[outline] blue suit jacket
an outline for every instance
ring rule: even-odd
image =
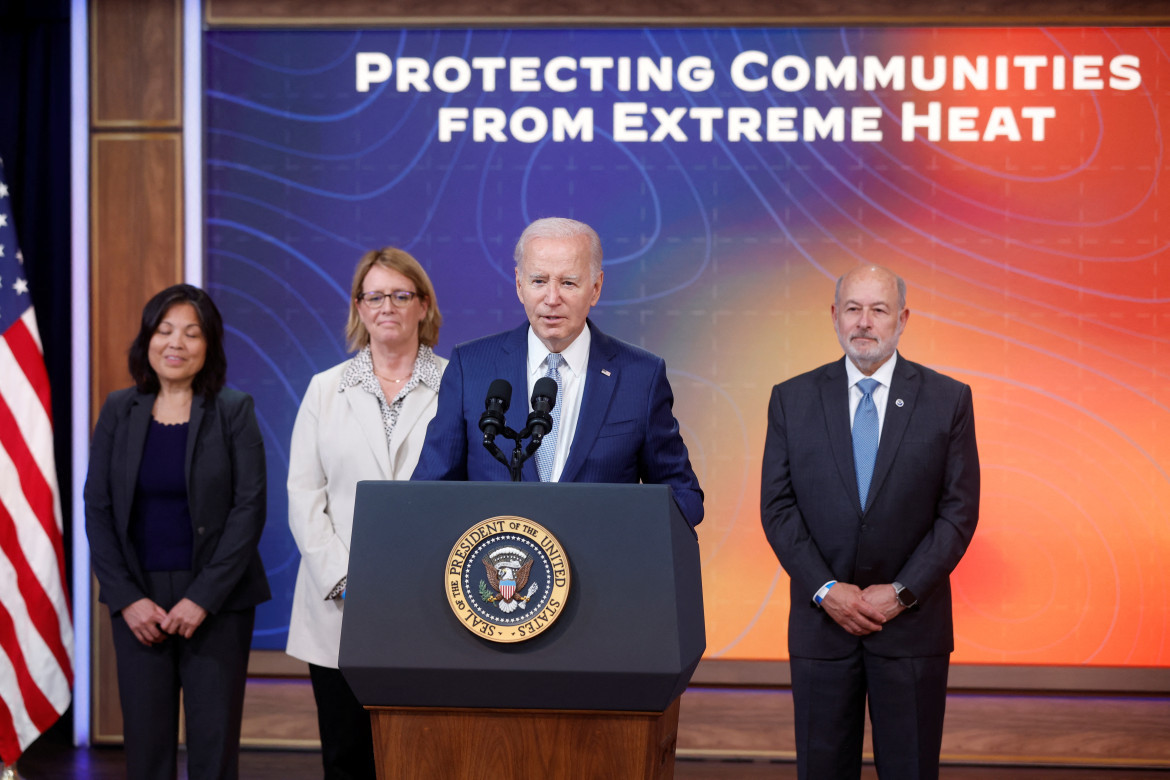
[[[648,483],[669,485],[682,514],[694,526],[703,519],[702,493],[672,411],[673,397],[665,372],[665,361],[651,353],[607,336],[589,322],[591,345],[582,403],[573,440],[560,482],[607,483]],[[513,387],[513,400],[506,417],[508,427],[520,432],[527,421],[527,339],[528,323],[515,329],[455,346],[440,387],[436,417],[431,421],[413,480],[507,481],[509,471],[482,446],[483,435],[478,426],[488,387],[494,379],[506,379]],[[539,481],[534,457],[525,462],[522,474],[524,481]]]
[[[954,650],[949,575],[966,550],[977,525],[980,481],[971,392],[969,386],[899,356],[891,383],[867,506],[860,507],[853,458],[848,388],[844,358],[775,386],[771,397],[763,462],[761,515],[767,538],[791,579],[789,650],[796,657],[841,658],[863,641],[871,652],[888,657],[944,655]],[[811,601],[814,593],[832,578],[862,587],[899,580],[917,596],[920,602],[865,638],[851,636]]]

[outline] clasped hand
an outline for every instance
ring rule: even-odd
[[[160,643],[166,639],[168,635],[178,634],[189,639],[206,617],[207,611],[186,597],[182,599],[168,612],[148,598],[143,598],[122,609],[122,615],[131,631],[141,644],[148,646]]]
[[[822,600],[820,605],[830,616],[836,622],[852,635],[864,636],[881,630],[882,625],[906,610],[897,599],[897,594],[891,584],[874,584],[863,590],[849,583],[838,582],[828,592]]]

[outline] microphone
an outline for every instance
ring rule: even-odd
[[[549,377],[541,377],[536,381],[531,399],[533,410],[528,417],[527,426],[532,433],[534,440],[539,441],[552,429],[552,419],[550,413],[556,402],[557,388],[555,380]]]
[[[505,427],[505,414],[509,408],[512,391],[512,387],[508,381],[503,379],[496,379],[490,384],[485,401],[485,410],[479,419],[479,427],[484,434],[485,443],[491,442]]]

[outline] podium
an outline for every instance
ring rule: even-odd
[[[679,698],[706,648],[698,542],[665,486],[554,483],[364,482],[358,484],[339,666],[357,697],[371,712],[379,780],[398,778],[672,778]],[[541,525],[557,538],[569,563],[570,588],[554,622],[526,641],[496,642],[468,630],[449,602],[447,578],[454,546],[476,525],[497,517],[522,518]]]

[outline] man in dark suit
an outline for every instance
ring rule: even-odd
[[[799,778],[839,780],[860,777],[866,699],[870,708],[875,764],[880,777],[901,780],[938,777],[949,658],[954,646],[949,576],[969,545],[977,523],[980,479],[970,387],[897,355],[897,343],[908,319],[904,281],[885,268],[862,265],[840,278],[830,314],[846,357],[775,386],[771,397],[762,473],[761,514],[766,536],[791,579],[789,639]]]
[[[413,480],[497,481],[510,479],[509,471],[485,449],[479,424],[488,388],[495,379],[505,379],[528,399],[537,380],[547,375],[558,384],[552,427],[535,456],[524,464],[522,477],[530,481],[668,484],[683,515],[694,527],[703,517],[702,493],[672,411],[673,399],[662,358],[603,334],[587,317],[599,299],[603,281],[601,241],[591,227],[571,219],[551,218],[534,221],[521,235],[514,253],[517,292],[529,321],[518,328],[455,346],[440,386],[437,414],[430,424]],[[530,406],[514,402],[506,415],[507,426],[518,431],[525,426]]]

